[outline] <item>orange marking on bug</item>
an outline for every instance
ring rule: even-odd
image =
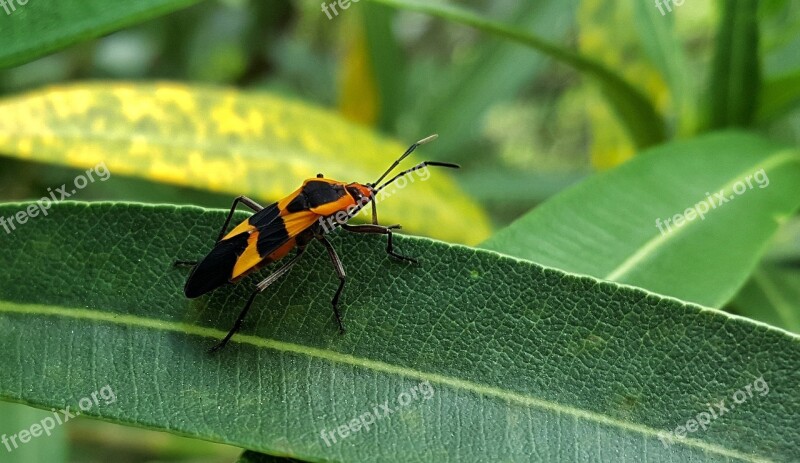
[[[285,256],[294,248],[296,243],[294,238],[292,238],[283,245],[274,251],[263,261],[262,265],[279,260]]]
[[[302,232],[312,225],[319,219],[320,215],[310,211],[299,211],[301,212],[288,213],[282,217],[287,234],[292,238]]]
[[[247,247],[237,260],[231,275],[231,280],[243,277],[250,271],[254,269],[263,259],[259,254],[257,248],[257,243],[259,234],[256,230],[249,235]]]
[[[373,192],[370,188],[365,185],[364,185],[357,183],[352,183],[347,186],[349,186],[354,187],[358,189],[364,198],[373,196]]]
[[[223,240],[228,239],[239,234],[254,231],[257,229],[252,225],[251,225],[248,218],[243,221],[227,234],[222,238]]]
[[[328,216],[340,211],[346,211],[348,207],[355,207],[356,203],[354,199],[348,194],[345,195],[338,199],[338,200],[326,203],[315,208],[311,208],[310,211],[321,216]]]

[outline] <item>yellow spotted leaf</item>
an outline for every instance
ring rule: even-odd
[[[303,180],[322,172],[327,177],[347,181],[370,182],[375,180],[413,140],[402,143],[381,137],[370,131],[346,121],[331,111],[267,93],[171,83],[108,83],[99,82],[52,87],[0,101],[0,152],[18,158],[88,169],[103,161],[113,175],[135,176],[155,181],[233,195],[246,194],[264,201],[273,201],[295,190]],[[411,176],[405,186],[391,191],[378,203],[381,223],[402,223],[406,230],[450,241],[474,244],[487,237],[490,231],[488,220],[482,210],[457,187],[449,171],[430,169],[429,175]]]

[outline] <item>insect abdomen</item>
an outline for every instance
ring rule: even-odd
[[[229,282],[238,258],[248,246],[249,233],[243,233],[218,242],[208,255],[196,265],[186,282],[184,291],[186,298],[196,298]]]

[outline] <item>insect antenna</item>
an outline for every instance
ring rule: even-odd
[[[380,176],[378,180],[371,184],[368,185],[372,186],[376,186],[403,160],[415,150],[419,146],[434,140],[438,138],[438,134],[433,134],[412,144],[386,171]]]
[[[375,189],[376,194],[384,188],[399,178],[415,171],[426,167],[427,166],[437,166],[451,168],[460,168],[460,165],[452,163],[433,161],[425,161],[417,165],[401,172],[386,182]]]

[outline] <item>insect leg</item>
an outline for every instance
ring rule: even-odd
[[[244,204],[256,212],[258,212],[264,208],[253,200],[243,195],[236,198],[233,203],[229,213],[221,230],[216,242],[219,242],[225,234],[226,231],[232,217],[237,207],[240,202]],[[197,265],[198,261],[191,261],[177,260],[173,262],[173,267],[186,266],[193,266]]]
[[[219,237],[217,239],[218,243],[223,237],[229,225],[231,219],[236,210],[237,206],[240,202],[247,206],[255,212],[261,211],[264,208],[253,200],[245,196],[241,195],[234,200],[229,213],[220,231]]]
[[[392,230],[401,229],[400,225],[383,226],[370,224],[356,225],[342,224],[341,227],[345,230],[356,233],[379,234],[384,234],[388,236],[386,252],[391,256],[399,260],[415,263],[418,263],[418,260],[413,258],[401,255],[394,251],[392,238],[393,234]]]
[[[333,311],[337,322],[339,326],[340,334],[345,334],[345,329],[338,308],[339,299],[344,288],[346,280],[346,275],[343,265],[332,244],[323,236],[318,236],[318,238],[326,248],[339,278],[340,282],[337,290],[332,300]]]
[[[211,354],[223,348],[240,328],[242,323],[248,312],[256,296],[265,290],[279,278],[290,270],[299,260],[305,248],[300,246],[297,250],[296,255],[282,266],[256,285],[256,289],[251,294],[247,302],[237,318],[233,326],[223,340],[209,350]]]

